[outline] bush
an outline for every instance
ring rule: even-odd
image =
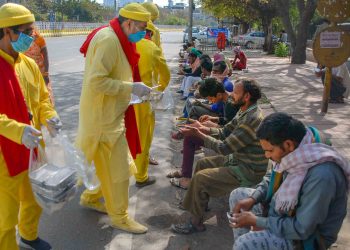
[[[276,56],[279,57],[287,57],[289,54],[289,50],[288,46],[284,43],[277,43],[275,47],[275,51],[274,51]]]

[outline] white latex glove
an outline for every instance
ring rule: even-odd
[[[51,137],[55,137],[59,132],[62,127],[62,124],[59,118],[58,117],[54,117],[52,118],[47,120],[47,128],[51,136]]]
[[[146,85],[142,82],[134,82],[133,85],[132,93],[137,96],[140,97],[146,96],[147,95],[151,92],[151,88]]]
[[[41,139],[42,139],[41,134],[41,132],[33,127],[28,125],[25,128],[22,135],[22,144],[29,149],[33,149],[37,147],[38,146]]]

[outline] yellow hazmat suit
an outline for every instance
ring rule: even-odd
[[[15,176],[10,177],[2,154],[0,149],[0,250],[13,250],[18,249],[16,241],[16,231],[15,226],[18,225],[19,233],[25,240],[35,240],[38,236],[38,225],[42,209],[35,200],[29,180],[27,171],[21,173]],[[39,130],[41,125],[46,125],[46,120],[58,116],[51,104],[46,86],[39,69],[35,62],[21,53],[15,62],[11,56],[0,50],[0,56],[14,67],[28,108],[33,115],[32,125]],[[1,135],[17,143],[21,144],[22,135],[26,125],[9,118],[5,114],[0,114],[0,135]]]
[[[124,114],[128,107],[133,86],[132,70],[118,38],[111,27],[107,27],[100,30],[91,41],[87,52],[84,79],[80,103],[80,112],[77,145],[85,154],[88,160],[94,162],[98,178],[100,179],[101,185],[99,189],[92,191],[85,190],[81,197],[81,204],[93,208],[97,208],[101,198],[105,199],[105,205],[113,226],[130,232],[139,233],[147,232],[147,228],[137,223],[128,217],[129,177],[136,172],[136,167],[130,153],[125,134]],[[140,4],[132,3],[121,9],[120,13],[124,17],[144,22],[149,20],[150,15]]]
[[[163,50],[162,45],[160,39],[160,32],[158,28],[154,25],[154,21],[158,19],[159,17],[159,11],[157,5],[153,3],[149,2],[144,2],[146,3],[142,3],[142,5],[151,15],[151,19],[147,26],[151,26],[152,28],[151,30],[153,34],[151,38],[152,41],[157,45],[161,52],[163,57]],[[153,73],[153,77],[154,79],[158,79],[159,75],[159,70],[157,69],[155,69]]]
[[[153,3],[149,2],[144,2],[146,3],[142,3],[142,5],[151,15],[151,20],[153,24],[155,20],[159,18],[159,11],[157,6]],[[156,26],[154,30],[151,31],[153,32],[152,41],[162,50],[161,44],[160,33],[159,29]]]
[[[124,113],[128,107],[131,96],[132,86],[132,71],[126,56],[116,35],[111,27],[106,27],[98,32],[90,43],[86,59],[84,80],[80,102],[79,125],[77,139],[77,146],[82,150],[89,161],[93,161],[96,167],[97,175],[101,182],[101,190],[92,192],[87,190],[82,194],[81,199],[86,202],[97,202],[100,198],[104,197],[108,213],[113,222],[127,218],[129,177],[137,171],[129,150],[125,134]]]
[[[139,54],[140,54],[139,69],[142,82],[151,87],[153,86],[160,85],[159,90],[163,91],[167,86],[170,80],[170,72],[165,60],[160,49],[151,41],[143,38],[140,42],[136,43],[136,47]],[[145,103],[134,105],[140,140],[142,149],[142,153],[138,155],[135,161],[137,168],[137,172],[135,175],[136,182],[142,182],[147,181],[148,177],[149,153],[153,137],[153,133],[155,124],[155,116],[153,111],[152,111],[150,103]],[[154,73],[157,69],[159,73],[159,80],[154,78]]]

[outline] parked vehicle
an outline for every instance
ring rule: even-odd
[[[200,39],[204,37],[206,37],[206,31],[204,30],[200,30],[199,27],[192,27],[192,38],[199,39]],[[188,28],[187,28],[182,32],[184,32],[183,39],[183,43],[189,42],[188,41]]]
[[[217,38],[209,35],[208,37],[208,28],[206,27],[202,29],[200,29],[197,27],[193,27],[192,30],[192,38],[194,38],[200,40],[205,40],[215,41],[216,39]],[[188,41],[188,27],[184,32],[183,41],[184,43]],[[229,29],[226,43],[227,43],[228,45],[231,40],[231,33]],[[214,30],[217,28],[210,28],[211,30],[215,29]]]
[[[265,39],[265,34],[266,33],[257,31],[258,32],[253,32],[242,35],[237,36],[233,38],[233,44],[238,44],[236,45],[244,46],[249,49],[254,48],[260,48],[263,46]],[[278,38],[274,35],[272,35],[273,42],[274,41],[278,41]]]

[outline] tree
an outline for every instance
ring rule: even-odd
[[[216,16],[220,17],[224,17],[233,16],[240,20],[244,22],[250,22],[253,20],[260,19],[263,29],[266,35],[265,38],[264,49],[270,53],[273,53],[272,36],[272,26],[273,18],[277,16],[276,0],[202,0],[202,3],[205,9],[212,12]]]
[[[306,50],[308,34],[308,28],[314,15],[317,5],[317,0],[276,0],[279,14],[283,23],[291,43],[292,53],[292,57],[291,64],[304,64],[306,61]],[[297,14],[297,23],[293,23],[293,12],[294,10],[294,15]]]

